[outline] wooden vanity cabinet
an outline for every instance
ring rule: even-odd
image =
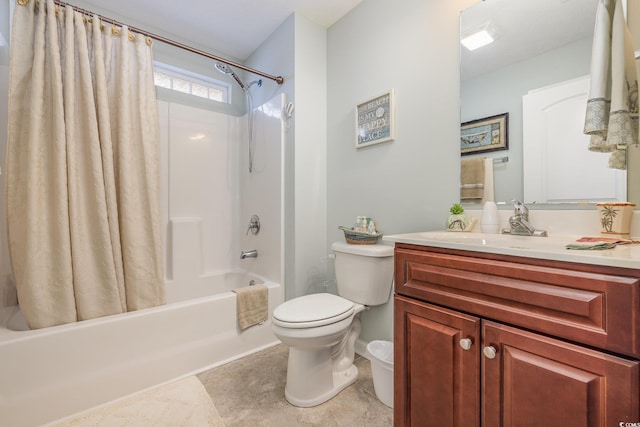
[[[395,322],[394,421],[396,426],[605,426],[640,422],[640,353],[638,349],[640,272],[635,270],[566,263],[409,245],[397,243],[395,254]]]

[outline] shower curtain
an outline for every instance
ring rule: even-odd
[[[107,27],[96,17],[89,19],[68,6],[58,9],[52,0],[19,0],[14,15],[10,66],[9,107],[9,133],[6,170],[9,247],[20,307],[31,328],[40,328],[155,306],[165,303],[162,258],[159,201],[159,172],[158,123],[150,41],[123,28]]]

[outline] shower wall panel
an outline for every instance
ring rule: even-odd
[[[239,160],[239,148],[242,136],[241,127],[243,119],[175,103],[160,102],[160,115],[162,138],[162,152],[163,218],[165,226],[165,246],[167,279],[194,278],[231,270],[238,267],[238,219],[240,191],[238,164]]]
[[[192,278],[218,274],[226,271],[242,269],[279,281],[281,277],[282,243],[282,164],[281,160],[282,144],[281,114],[283,98],[279,95],[255,109],[253,130],[254,170],[250,174],[248,170],[248,116],[236,117],[176,103],[160,101],[162,203],[167,280]],[[246,232],[252,214],[259,215],[262,227],[257,236]],[[240,251],[258,249],[258,258],[240,260]]]
[[[254,110],[253,147],[253,172],[248,172],[248,144],[247,125],[242,126],[245,130],[241,150],[240,170],[241,174],[241,227],[243,228],[241,236],[241,250],[257,249],[259,254],[257,259],[248,259],[241,261],[243,267],[254,273],[270,279],[278,283],[282,283],[283,235],[283,158],[284,130],[281,123],[281,115],[284,102],[284,95],[277,95]],[[256,235],[246,232],[250,217],[255,214],[259,216],[261,223],[261,231]]]

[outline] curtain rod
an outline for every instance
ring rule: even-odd
[[[263,72],[212,54],[164,37],[149,32],[138,28],[127,25],[110,18],[98,15],[101,20],[110,24],[121,27],[126,25],[131,31],[178,48],[206,57],[215,61],[224,63],[231,66],[241,69],[250,73],[255,74],[274,81],[279,84],[283,84],[284,80],[282,76],[275,76]],[[68,5],[78,12],[88,16],[93,16],[94,13],[85,9],[69,4],[63,2],[59,0],[54,0],[54,3],[59,6],[64,7]]]

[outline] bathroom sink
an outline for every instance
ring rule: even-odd
[[[564,249],[567,244],[576,239],[568,236],[546,237],[538,237],[502,234],[464,233],[445,232],[429,232],[415,233],[416,237],[429,241],[447,242],[465,245],[491,247],[521,249],[537,250]]]

